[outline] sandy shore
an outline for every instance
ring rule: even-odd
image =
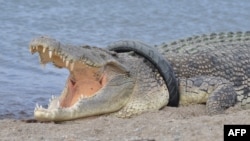
[[[230,108],[226,113],[221,115],[209,116],[205,114],[205,105],[191,105],[193,106],[175,108],[171,107],[167,107],[159,111],[147,113],[130,119],[121,119],[111,116],[101,116],[59,123],[26,123],[22,121],[9,119],[0,120],[0,125],[1,129],[0,134],[0,140],[4,140],[8,141],[17,140],[33,141],[38,140],[65,141],[85,140],[88,141],[108,141],[112,140],[116,141],[120,140],[129,141],[137,140],[150,141],[161,141],[165,140],[172,141],[195,141],[199,140],[206,141],[217,140],[215,141],[223,140],[223,124],[250,124],[250,110],[243,110],[237,107]]]

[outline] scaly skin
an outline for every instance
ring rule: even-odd
[[[207,103],[207,114],[214,114],[223,113],[225,109],[238,103],[244,108],[250,108],[250,87],[249,89],[250,65],[249,63],[250,59],[250,32],[235,32],[237,33],[229,32],[227,33],[214,33],[207,35],[195,36],[172,42],[169,44],[164,43],[161,45],[154,47],[166,58],[173,68],[175,74],[180,83],[179,85],[180,97],[180,105],[185,105],[199,103]],[[123,47],[122,49],[118,47],[114,47],[117,51],[124,50],[129,50],[129,48]]]
[[[157,59],[149,53],[143,51],[133,50],[138,48],[130,45],[121,47],[120,44],[111,45],[109,49],[117,51],[118,53],[104,49],[86,46],[81,47],[77,46],[65,45],[51,38],[45,37],[40,37],[33,40],[30,45],[31,53],[39,52],[42,64],[53,62],[56,67],[69,69],[70,74],[64,90],[59,98],[53,98],[50,103],[47,109],[37,106],[34,111],[35,119],[43,121],[53,121],[70,120],[95,115],[113,113],[119,117],[130,117],[146,111],[157,110],[167,105],[171,100],[168,91],[169,86],[167,77],[173,73],[162,73],[165,63],[157,63]],[[179,87],[180,99],[173,98],[174,104],[178,105],[178,99],[181,106],[184,105],[200,103],[206,103],[207,110],[208,114],[215,114],[222,113],[229,107],[239,103],[245,108],[250,108],[250,103],[249,84],[250,78],[250,55],[250,32],[240,33],[225,33],[196,36],[166,44],[155,46],[155,50],[149,49],[155,52],[159,51],[167,60],[168,66],[173,67],[174,72],[179,81],[174,87]],[[131,50],[136,52],[126,52]],[[170,67],[168,70],[173,71]]]
[[[58,121],[69,120],[96,115],[112,113],[119,117],[129,117],[151,110],[157,110],[169,103],[169,95],[167,86],[157,69],[149,61],[138,55],[132,52],[118,53],[99,48],[87,46],[78,46],[66,45],[48,37],[38,37],[31,41],[30,48],[31,53],[39,52],[41,65],[52,61],[57,68],[66,68],[69,70],[70,74],[65,87],[60,97],[53,97],[47,108],[37,105],[34,112],[35,119],[42,121]],[[178,100],[174,100],[175,102],[179,102]]]
[[[215,113],[220,113],[224,110],[214,110],[217,109],[225,109],[239,102],[243,108],[249,108],[250,106],[250,46],[250,32],[240,32],[234,33],[230,32],[228,33],[218,33],[220,34],[213,33],[209,35],[194,36],[189,38],[173,42],[169,44],[163,44],[159,46],[156,46],[165,57],[167,57],[173,68],[176,75],[179,79],[192,79],[196,77],[201,77],[215,81],[218,81],[213,85],[217,85],[223,81],[224,84],[221,84],[221,91],[214,91],[208,92],[207,90],[209,87],[209,83],[201,87],[199,87],[199,91],[206,91],[210,96],[209,100],[214,99],[213,103],[217,100],[217,104],[212,104],[208,101],[209,108],[208,112],[212,114]],[[186,93],[196,93],[197,87],[194,86],[194,84],[186,84],[183,86],[187,89],[180,91],[181,99],[180,103],[189,103],[182,101],[188,98],[183,98]],[[196,98],[203,95],[197,96],[197,93]],[[219,82],[218,79],[222,79]]]
[[[108,45],[107,49],[118,52],[119,53],[123,52],[127,52],[132,51],[141,56],[142,56],[152,63],[157,70],[158,70],[160,74],[163,78],[168,88],[169,93],[170,93],[168,105],[166,106],[178,106],[179,104],[179,90],[177,81],[174,73],[172,67],[166,58],[160,54],[156,49],[151,46],[146,44],[139,41],[127,40],[121,40],[123,41],[118,41],[114,42],[109,45]]]

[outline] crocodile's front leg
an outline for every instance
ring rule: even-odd
[[[214,114],[218,114],[222,113],[229,107],[234,105],[237,101],[237,94],[233,88],[233,87],[232,83],[223,78],[210,76],[197,76],[199,77],[195,77],[186,79],[180,79],[180,95],[181,93],[180,100],[180,105],[196,104],[197,103],[201,104],[206,103],[206,105],[207,113],[211,115]]]

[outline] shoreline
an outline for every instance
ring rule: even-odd
[[[20,120],[12,119],[6,119],[0,120],[0,127],[2,128],[0,132],[1,140],[23,140],[27,141],[32,140],[48,140],[59,141],[63,140],[67,141],[84,140],[88,141],[109,140],[124,140],[128,141],[139,140],[143,140],[147,141],[152,140],[178,140],[182,141],[189,140],[189,141],[196,140],[210,141],[211,140],[223,140],[223,130],[224,124],[250,124],[250,109],[246,110],[243,110],[237,107],[229,108],[225,114],[210,116],[205,114],[205,105],[190,105],[192,106],[173,108],[175,107],[166,107],[160,111],[150,112],[128,119],[117,118],[113,116],[105,115],[70,121],[62,122],[57,124],[52,122],[48,123],[27,123]]]

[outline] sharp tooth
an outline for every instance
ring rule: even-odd
[[[91,66],[93,66],[93,63],[91,61],[87,60],[86,63]]]
[[[55,98],[55,96],[53,94],[51,99],[54,100]]]
[[[50,50],[49,53],[49,57],[52,58],[53,51]]]
[[[60,106],[60,102],[58,100],[57,105],[58,108]]]
[[[37,102],[36,105],[36,109],[40,107],[39,106]]]
[[[35,46],[35,49],[38,50],[38,46]]]
[[[70,66],[69,65],[69,61],[67,59],[66,61],[66,67]]]
[[[29,50],[32,54],[33,48],[34,47],[31,47],[30,46]]]
[[[70,70],[73,71],[74,67],[74,62],[72,62],[70,66]]]
[[[62,56],[62,59],[64,63],[66,59],[66,58]]]
[[[46,49],[46,47],[43,48],[43,53],[45,53]]]

